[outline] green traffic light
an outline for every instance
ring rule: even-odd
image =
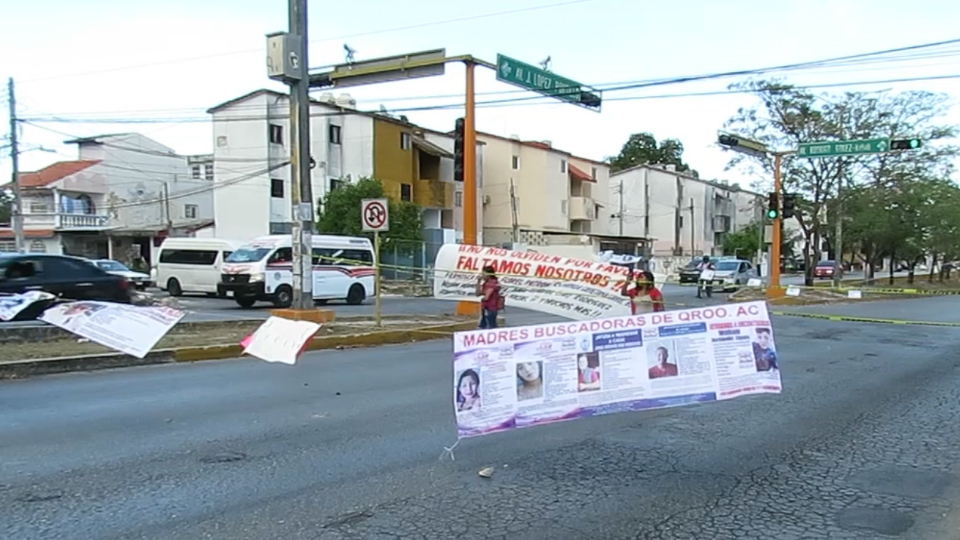
[[[778,212],[775,210],[768,210],[767,213],[767,217],[770,219],[776,219],[778,216]]]
[[[911,148],[916,148],[920,146],[920,141],[917,139],[912,139],[911,138],[910,143]]]

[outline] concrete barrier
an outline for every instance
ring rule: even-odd
[[[71,357],[20,360],[0,362],[0,379],[10,379],[77,371],[88,371],[145,365],[227,359],[241,357],[242,347],[238,344],[158,350],[150,352],[144,359],[122,354],[87,355]],[[308,345],[307,350],[313,351],[329,349],[376,346],[442,339],[450,336],[455,332],[477,329],[477,321],[465,321],[452,324],[443,324],[414,329],[377,331],[361,333],[316,337]]]

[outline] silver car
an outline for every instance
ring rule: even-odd
[[[751,262],[739,259],[721,259],[715,263],[714,287],[725,291],[736,289],[745,284],[752,278],[759,278],[757,270]]]
[[[106,259],[91,261],[107,273],[119,276],[124,277],[129,281],[133,283],[138,290],[144,290],[152,285],[151,276],[145,273],[133,271],[123,264],[117,261]]]

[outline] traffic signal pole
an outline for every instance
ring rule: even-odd
[[[777,216],[772,220],[772,235],[770,252],[769,273],[770,278],[768,282],[767,293],[767,298],[778,298],[783,296],[784,292],[780,285],[781,232],[782,220],[782,209],[778,208]],[[782,199],[782,188],[781,173],[782,153],[774,153],[774,191],[777,195],[778,205]]]
[[[478,240],[477,227],[477,186],[475,106],[475,63],[467,59],[464,63],[466,72],[465,89],[464,142],[463,155],[463,187],[464,191],[463,200],[463,227],[464,233],[463,244],[470,245],[476,245]]]

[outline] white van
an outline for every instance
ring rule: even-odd
[[[221,266],[230,254],[244,244],[240,241],[211,238],[168,238],[162,243],[156,266],[156,285],[173,296],[180,296],[184,293],[205,293],[209,295],[217,295],[221,272]]]
[[[293,298],[292,281],[292,247],[290,235],[273,235],[258,238],[234,251],[223,266],[223,275],[217,290],[219,294],[232,296],[240,307],[251,307],[258,301],[270,302],[279,307],[290,307]],[[315,302],[322,303],[331,300],[343,300],[352,305],[361,304],[368,297],[374,294],[374,251],[370,239],[359,237],[312,235],[313,270],[312,292]]]

